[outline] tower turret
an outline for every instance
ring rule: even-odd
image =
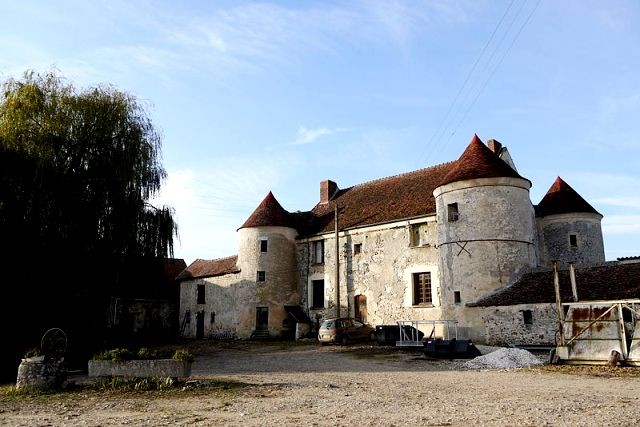
[[[239,229],[239,240],[238,265],[248,281],[255,283],[255,314],[247,313],[255,322],[255,334],[266,335],[267,331],[272,335],[280,333],[287,318],[284,305],[298,304],[299,298],[297,291],[297,264],[295,240],[297,233],[294,217],[281,206],[270,191],[259,205]]]
[[[605,261],[604,246],[601,225],[602,215],[598,212],[570,186],[558,176],[553,184],[535,209],[539,237],[540,265],[550,265],[551,261],[556,260],[562,263],[596,263]]]
[[[483,331],[480,319],[470,317],[469,310],[461,310],[465,303],[473,300],[508,283],[513,274],[526,267],[536,266],[535,226],[534,211],[529,197],[530,181],[524,178],[490,149],[475,135],[466,149],[435,190],[438,243],[441,277],[441,301],[444,316],[458,320],[469,336],[482,339]]]

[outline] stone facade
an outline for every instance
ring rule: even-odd
[[[550,265],[551,261],[555,260],[563,263],[590,264],[604,261],[604,246],[601,225],[601,215],[590,213],[569,213],[538,218],[538,233],[540,237],[540,265]]]
[[[512,283],[525,272],[548,265],[552,259],[566,259],[577,262],[604,262],[600,215],[559,177],[541,203],[541,209],[531,203],[529,192],[531,182],[519,175],[507,150],[497,141],[491,140],[488,148],[475,136],[458,161],[366,183],[341,190],[335,182],[326,179],[320,186],[320,201],[311,211],[288,213],[270,192],[239,230],[239,249],[235,271],[228,271],[220,267],[225,260],[199,261],[187,269],[181,285],[181,319],[195,312],[206,319],[204,327],[183,322],[183,336],[248,338],[256,335],[283,336],[300,329],[294,322],[315,324],[325,318],[339,315],[359,318],[372,325],[393,324],[399,321],[457,320],[459,336],[479,343],[520,340],[548,343],[553,340],[555,324],[546,307],[514,307],[495,311],[473,306],[473,302]],[[534,317],[533,323],[519,324],[524,312]],[[203,286],[207,294],[197,302],[198,288]],[[339,221],[336,246],[335,217]],[[286,307],[298,307],[297,315]],[[209,266],[202,270],[201,261]]]
[[[476,308],[480,315],[485,331],[485,342],[490,345],[500,345],[508,343],[526,343],[532,345],[548,345],[554,343],[558,329],[558,318],[554,304],[526,304],[520,305],[494,307]]]
[[[381,324],[403,319],[431,320],[440,318],[438,262],[435,217],[426,218],[339,232],[339,246],[340,315],[358,317],[371,324]],[[302,297],[301,303],[305,309],[309,310],[311,319],[318,319],[336,315],[335,258],[335,234],[327,234],[298,243],[298,264],[300,268],[299,291]],[[415,273],[431,273],[432,305],[414,305],[412,280]],[[313,302],[313,281],[324,280],[324,304],[318,309]],[[324,262],[315,263],[312,255],[313,248],[319,241],[324,243]],[[422,233],[421,241],[417,243],[413,237],[416,232]]]

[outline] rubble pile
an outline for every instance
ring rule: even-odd
[[[514,348],[501,348],[485,355],[479,356],[464,363],[463,366],[468,369],[504,369],[519,368],[544,364],[539,358],[530,352],[522,349]]]

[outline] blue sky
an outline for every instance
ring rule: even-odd
[[[520,173],[532,181],[531,198],[537,204],[559,174],[603,215],[606,259],[640,254],[640,28],[640,3],[635,1],[544,0],[482,1],[283,1],[279,2],[195,1],[0,1],[0,80],[19,76],[27,69],[43,72],[54,69],[80,87],[109,83],[140,98],[163,137],[163,162],[169,176],[158,201],[174,206],[181,233],[175,255],[188,261],[236,254],[236,230],[270,190],[287,210],[310,210],[319,198],[319,181],[332,178],[342,188],[378,178],[457,159],[476,132],[483,141],[494,137],[508,147]]]

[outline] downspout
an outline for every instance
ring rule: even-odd
[[[336,202],[335,207],[334,215],[335,231],[335,275],[336,297],[336,317],[340,317],[340,296],[339,265],[340,267],[339,258],[339,246],[338,223],[338,206]]]

